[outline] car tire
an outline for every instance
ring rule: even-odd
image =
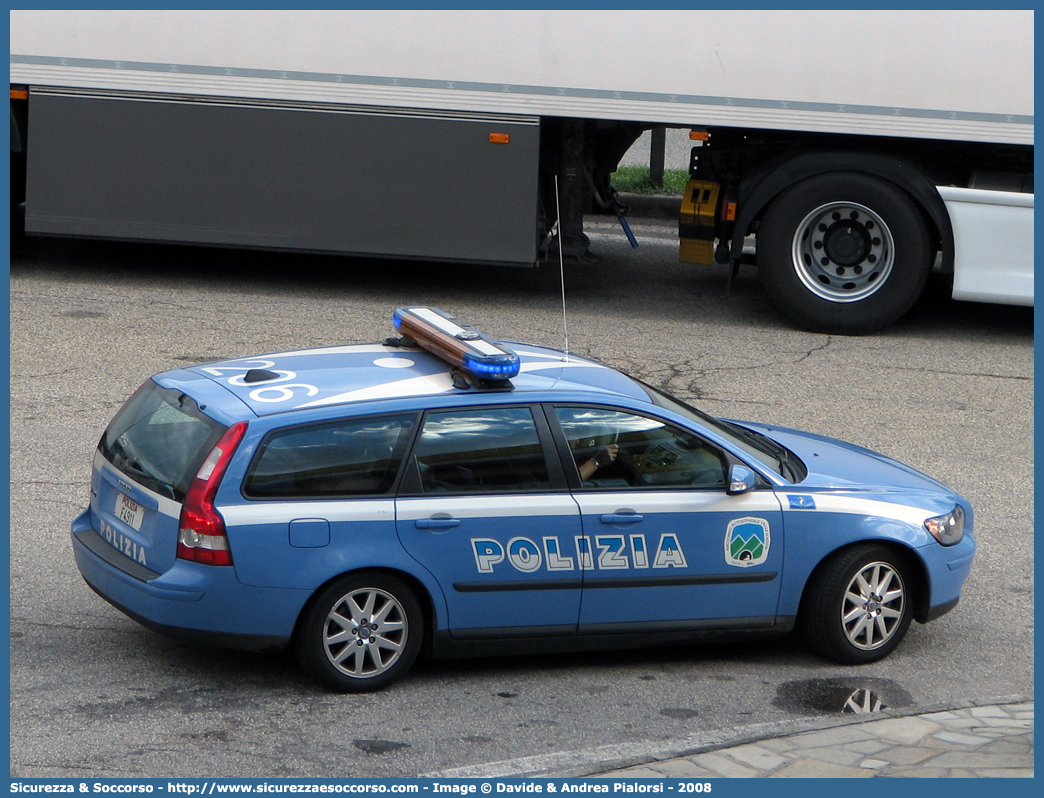
[[[321,589],[307,609],[295,643],[297,656],[305,670],[329,688],[338,692],[364,692],[382,689],[405,674],[418,656],[424,635],[424,621],[419,602],[411,589],[401,580],[389,574],[373,571],[346,575]],[[366,636],[359,634],[365,628]]]
[[[822,656],[843,664],[866,664],[883,659],[897,647],[905,635],[912,618],[916,588],[912,569],[906,559],[885,546],[869,544],[844,549],[818,568],[809,584],[802,607],[802,626],[809,645]]]
[[[761,280],[769,296],[782,311],[803,327],[817,332],[855,335],[870,333],[896,321],[911,308],[925,288],[935,253],[921,209],[906,193],[890,182],[854,171],[815,175],[782,192],[766,210],[757,235],[757,262]]]

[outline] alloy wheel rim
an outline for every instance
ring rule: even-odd
[[[887,643],[895,634],[903,617],[905,606],[905,590],[899,573],[888,563],[878,561],[865,566],[853,577],[845,591],[841,609],[842,628],[849,643],[858,649],[869,651],[878,649]]]
[[[347,594],[334,603],[324,623],[323,643],[326,656],[334,667],[347,676],[360,679],[372,678],[385,672],[394,665],[403,652],[408,633],[407,617],[402,606],[394,596],[382,590],[374,588],[362,588]]]

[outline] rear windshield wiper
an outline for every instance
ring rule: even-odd
[[[150,473],[135,459],[129,454],[122,441],[118,437],[110,447],[113,457],[112,462],[117,468],[140,481],[143,481],[151,487],[158,488],[170,498],[177,500],[174,486]]]

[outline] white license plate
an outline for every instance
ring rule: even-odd
[[[115,512],[116,517],[137,531],[141,530],[145,512],[143,507],[120,492],[116,497]]]

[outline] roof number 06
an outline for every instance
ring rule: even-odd
[[[237,372],[226,379],[229,385],[244,386],[248,384],[244,381],[247,371],[255,369],[271,369],[275,373],[280,375],[277,379],[267,380],[268,384],[251,391],[249,395],[253,401],[271,403],[290,400],[295,394],[294,388],[304,390],[308,398],[315,395],[320,391],[316,386],[303,383],[291,383],[283,385],[272,385],[271,383],[288,381],[296,378],[297,374],[292,371],[274,369],[275,363],[267,360],[249,360],[230,366],[204,367],[204,371],[219,377],[223,376],[223,372]]]

